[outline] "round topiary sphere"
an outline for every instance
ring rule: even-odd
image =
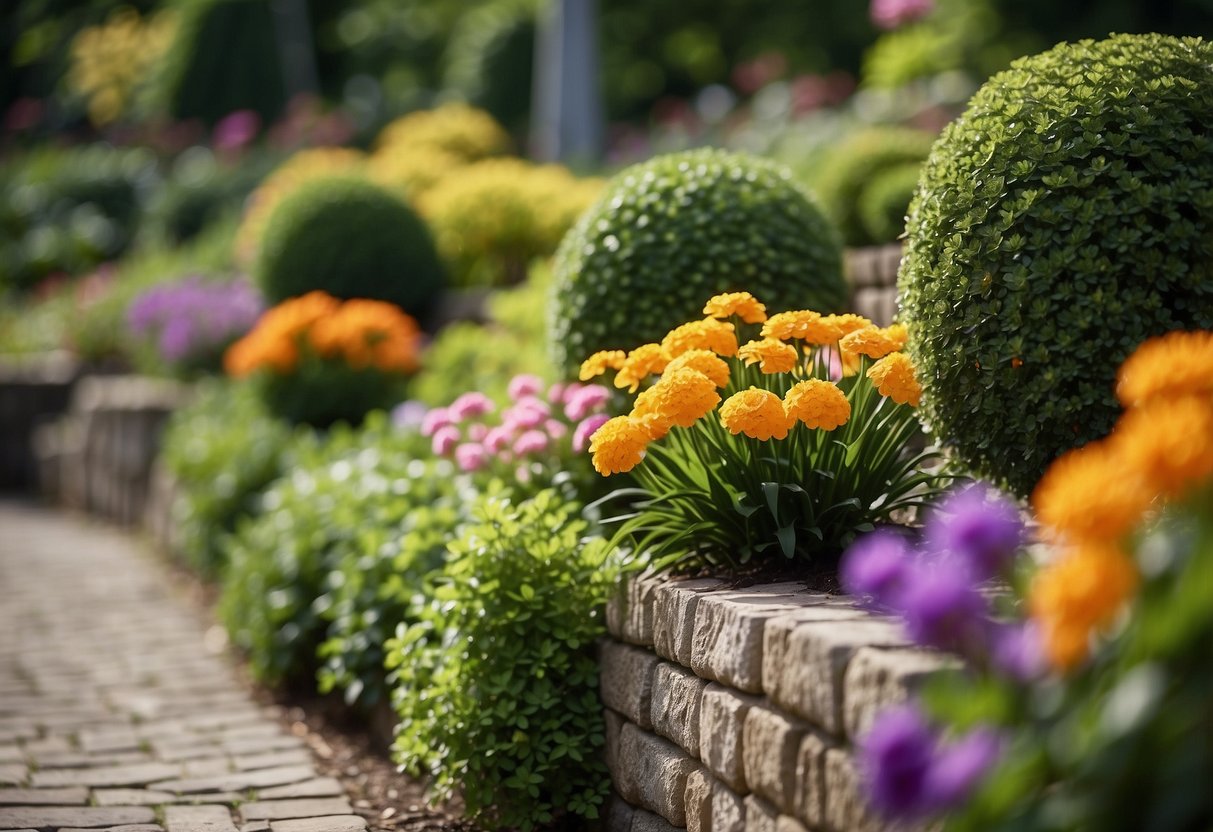
[[[792,181],[790,172],[775,163],[741,154],[705,149],[662,156],[621,171],[563,239],[557,253],[549,325],[551,351],[558,366],[568,371],[597,349],[630,348],[659,339],[674,326],[702,316],[703,304],[716,293],[745,290],[753,293],[774,312],[797,307],[833,313],[847,301],[838,236],[806,191]]]
[[[909,347],[925,387],[921,412],[933,430],[972,471],[1027,495],[1050,461],[1064,451],[1108,433],[1118,413],[1113,387],[1118,364],[1144,339],[1170,330],[1213,327],[1213,43],[1148,34],[1060,45],[1045,53],[1019,60],[976,93],[964,115],[945,130],[927,162],[907,221],[908,247],[899,278],[903,322],[909,324]]]
[[[267,222],[253,270],[264,294],[271,304],[318,289],[342,299],[369,298],[392,302],[420,319],[429,314],[443,287],[443,271],[428,229],[407,204],[387,190],[363,180],[345,177],[316,179],[301,186],[274,209]]]

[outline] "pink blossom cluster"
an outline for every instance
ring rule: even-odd
[[[871,0],[869,12],[872,22],[881,29],[891,30],[920,19],[924,17],[934,10],[934,0]]]
[[[450,406],[427,411],[421,426],[422,433],[430,438],[435,455],[453,458],[462,471],[478,471],[493,463],[515,466],[519,479],[527,479],[533,463],[543,463],[566,452],[582,453],[588,446],[590,437],[608,418],[605,410],[611,392],[600,384],[553,384],[544,391],[545,383],[536,376],[523,374],[513,377],[508,387],[510,404],[498,413],[494,402],[482,393],[472,392],[461,395]]]

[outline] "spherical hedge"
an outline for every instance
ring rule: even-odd
[[[910,326],[909,347],[924,386],[922,413],[932,429],[974,472],[1027,494],[1053,457],[1109,432],[1118,411],[1112,388],[1117,367],[1135,346],[1150,336],[1174,329],[1213,327],[1213,43],[1148,34],[1066,44],[1019,61],[990,80],[973,98],[965,114],[947,128],[928,160],[908,218],[908,248],[899,277],[903,321]]]
[[[769,161],[710,148],[661,156],[620,172],[564,238],[557,252],[552,300],[549,306],[549,344],[558,366],[569,371],[596,349],[628,348],[659,339],[677,323],[700,317],[705,300],[720,292],[746,290],[762,298],[771,312],[799,307],[831,312],[841,309],[847,296],[837,235],[807,192],[793,182],[787,169]]]
[[[427,227],[402,200],[385,189],[364,180],[349,178],[322,178],[304,184],[277,206],[269,217],[253,269],[265,296],[272,303],[319,289],[342,299],[367,298],[390,301],[420,319],[430,312],[444,284],[443,270]]]

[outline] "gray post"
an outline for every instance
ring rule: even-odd
[[[596,0],[550,0],[545,8],[541,9],[536,44],[532,125],[532,154],[540,160],[591,164],[601,159],[603,139],[603,107],[598,80],[598,54],[596,24]]]
[[[271,8],[274,18],[281,59],[284,84],[289,98],[303,94],[317,94],[319,88],[313,50],[312,36],[306,3],[302,0],[271,0]]]

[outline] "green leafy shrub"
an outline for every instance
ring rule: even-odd
[[[496,827],[530,828],[553,821],[559,815],[594,819],[610,785],[600,751],[605,742],[593,641],[604,632],[602,608],[614,579],[602,540],[583,540],[586,524],[577,518],[577,507],[547,490],[517,506],[501,496],[480,501],[472,521],[449,547],[448,562],[419,623],[403,628],[390,645],[389,667],[394,669],[394,705],[401,719],[394,748],[396,759],[409,770],[433,774],[440,796],[460,790],[470,813]]]
[[[178,158],[171,173],[149,204],[146,225],[149,236],[154,240],[176,245],[192,239],[216,222],[222,222],[239,215],[249,195],[266,176],[277,160],[272,154],[258,154],[243,158],[235,165],[221,164],[209,153],[190,152]]]
[[[535,43],[537,3],[532,0],[498,0],[469,9],[457,22],[444,55],[444,88],[458,93],[476,107],[482,108],[513,132],[523,133],[529,116]]]
[[[822,159],[810,184],[817,195],[825,212],[840,230],[845,243],[850,246],[861,246],[887,242],[894,237],[875,237],[869,233],[861,213],[867,192],[885,171],[921,163],[929,153],[934,137],[931,133],[911,128],[884,126],[866,129],[842,140]],[[909,198],[899,209],[902,217],[909,202]]]
[[[367,298],[389,301],[418,318],[428,314],[442,289],[444,274],[428,229],[407,204],[387,190],[363,180],[333,177],[307,182],[285,199],[269,217],[253,271],[269,301],[278,301],[319,289],[342,299]]]
[[[250,385],[225,383],[215,380],[203,384],[194,402],[173,414],[163,436],[162,458],[169,472],[176,478],[180,493],[173,510],[184,559],[206,577],[218,577],[224,569],[223,544],[239,519],[255,514],[260,493],[284,472],[293,434],[288,425],[268,415]]]
[[[858,207],[858,215],[868,239],[875,242],[895,241],[904,231],[906,215],[918,182],[921,166],[917,161],[888,168],[875,175],[872,180],[863,190]]]
[[[706,149],[662,156],[620,172],[565,237],[557,254],[553,299],[549,306],[549,345],[558,367],[567,372],[596,350],[633,347],[660,339],[672,324],[698,316],[704,299],[720,292],[747,290],[764,297],[772,311],[806,307],[828,312],[838,310],[847,300],[837,236],[810,196],[792,181],[787,170],[773,163],[741,154]]]
[[[928,161],[907,223],[908,248],[899,279],[903,319],[910,327],[909,347],[924,383],[923,414],[931,429],[974,471],[1026,495],[1053,457],[1108,432],[1118,411],[1113,395],[1116,367],[1138,342],[1170,329],[1213,327],[1213,47],[1206,41],[1149,35],[1063,45],[1018,62],[982,87],[963,116],[947,128]]]
[[[392,535],[399,536],[403,519],[416,504],[397,495],[395,481],[429,444],[414,432],[393,430],[381,414],[372,417],[361,432],[338,426],[323,437],[301,432],[292,452],[292,466],[263,493],[258,514],[242,519],[224,547],[228,560],[218,610],[234,644],[247,653],[253,675],[266,683],[296,682],[309,683],[317,665],[316,650],[325,637],[328,599],[325,595],[327,576],[345,560],[388,544]]]

